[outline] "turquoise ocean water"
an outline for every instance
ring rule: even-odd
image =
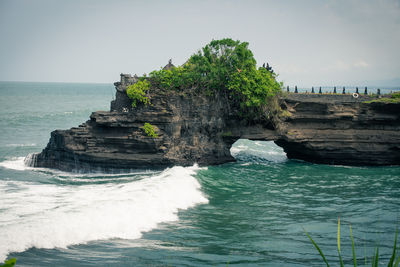
[[[337,259],[336,236],[338,216],[342,221],[342,249],[346,263],[351,264],[351,245],[348,225],[352,225],[359,264],[364,263],[364,255],[372,256],[375,245],[379,244],[381,261],[387,263],[394,241],[394,233],[400,222],[400,167],[353,167],[320,165],[288,160],[282,150],[270,142],[239,140],[231,150],[238,162],[205,168],[193,167],[174,167],[162,171],[144,170],[118,175],[97,173],[84,174],[68,173],[47,169],[34,169],[24,166],[23,159],[30,153],[42,151],[54,129],[66,129],[86,121],[93,110],[108,110],[115,89],[109,84],[32,83],[0,82],[0,262],[15,256],[19,266],[323,266],[322,260],[304,233],[303,227],[311,234],[331,261]]]

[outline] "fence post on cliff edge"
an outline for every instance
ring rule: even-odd
[[[289,86],[287,86],[287,92],[291,91],[289,90]]]
[[[367,89],[367,87],[365,87],[364,95],[367,95],[368,94]]]
[[[345,91],[345,87],[343,87],[342,95],[343,94],[347,93]]]
[[[319,94],[322,94],[322,91],[320,86],[319,89]]]
[[[336,87],[335,85],[333,93],[336,94],[337,92],[336,91]]]
[[[312,89],[311,93],[315,94],[313,93],[316,93],[314,91],[314,87],[312,87]]]
[[[295,88],[295,93],[298,93],[298,90],[296,85]]]
[[[356,89],[356,93],[359,94],[359,90],[357,86]]]

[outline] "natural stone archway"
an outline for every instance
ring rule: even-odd
[[[52,133],[48,146],[31,160],[34,166],[56,168],[64,170],[74,170],[87,171],[98,168],[113,169],[150,168],[180,165],[187,166],[196,163],[200,165],[212,165],[235,161],[230,152],[230,148],[235,141],[241,138],[257,140],[276,140],[277,136],[273,129],[269,129],[259,124],[247,125],[230,112],[229,107],[225,101],[217,96],[212,98],[199,95],[183,95],[176,94],[164,95],[160,93],[151,95],[151,106],[141,106],[133,110],[130,106],[130,102],[126,95],[117,93],[117,98],[112,104],[112,111],[100,111],[92,113],[89,121],[77,127],[66,130],[57,130]],[[145,122],[155,125],[158,137],[156,138],[147,137],[142,128]]]
[[[40,153],[32,156],[29,160],[32,166],[55,168],[68,171],[72,170],[87,171],[99,169],[160,168],[177,165],[187,166],[196,163],[203,165],[212,165],[235,161],[230,152],[231,145],[239,139],[274,141],[286,151],[288,158],[295,158],[313,162],[352,165],[383,165],[400,164],[400,103],[387,104],[383,103],[363,103],[367,97],[354,98],[349,95],[325,95],[295,94],[286,96],[282,99],[282,107],[287,110],[286,118],[275,118],[273,122],[268,120],[251,124],[241,120],[231,108],[225,98],[217,95],[209,97],[188,92],[182,93],[152,90],[150,106],[140,106],[132,110],[131,103],[125,92],[127,85],[133,82],[135,78],[121,76],[121,82],[116,83],[117,92],[116,99],[111,104],[111,111],[102,111],[94,112],[86,123],[68,130],[57,130],[53,132],[46,148]],[[147,137],[142,128],[146,122],[156,126],[158,138]]]
[[[270,163],[268,164],[277,163],[283,163],[289,160],[288,159],[287,156],[283,149],[277,145],[272,141],[254,141],[246,139],[238,139],[232,146],[230,150],[232,156],[238,161],[244,162],[246,166],[248,162],[257,163]]]

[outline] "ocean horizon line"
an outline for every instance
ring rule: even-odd
[[[362,88],[367,87],[371,88],[392,89],[396,89],[400,90],[400,84],[396,86],[374,85],[376,84],[349,84],[345,85],[341,84],[336,84],[330,85],[332,84],[326,85],[328,84],[312,85],[305,85],[291,84],[293,85],[284,84],[283,86],[285,89],[288,85],[290,88],[294,88],[296,86],[300,89],[311,89],[312,87],[317,88],[321,87],[324,88],[330,88],[337,87],[337,89],[341,89],[342,87],[349,88],[355,88],[357,87]],[[109,84],[113,85],[114,82],[86,82],[64,81],[22,81],[0,80],[0,83],[34,83],[41,84],[39,83],[54,84],[103,84],[101,85]]]
[[[75,82],[69,81],[71,82],[61,81],[11,81],[1,80],[0,83],[40,83],[57,84],[113,84],[114,82],[79,82]]]

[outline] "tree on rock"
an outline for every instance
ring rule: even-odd
[[[239,108],[241,114],[247,117],[252,116],[261,116],[269,99],[281,91],[282,84],[276,81],[277,75],[270,69],[263,67],[257,68],[255,59],[246,42],[235,41],[230,38],[212,41],[192,56],[182,66],[154,71],[150,73],[150,77],[155,85],[166,90],[176,90],[180,91],[192,89],[200,91],[208,95],[216,94],[221,92],[228,96],[232,105]]]

